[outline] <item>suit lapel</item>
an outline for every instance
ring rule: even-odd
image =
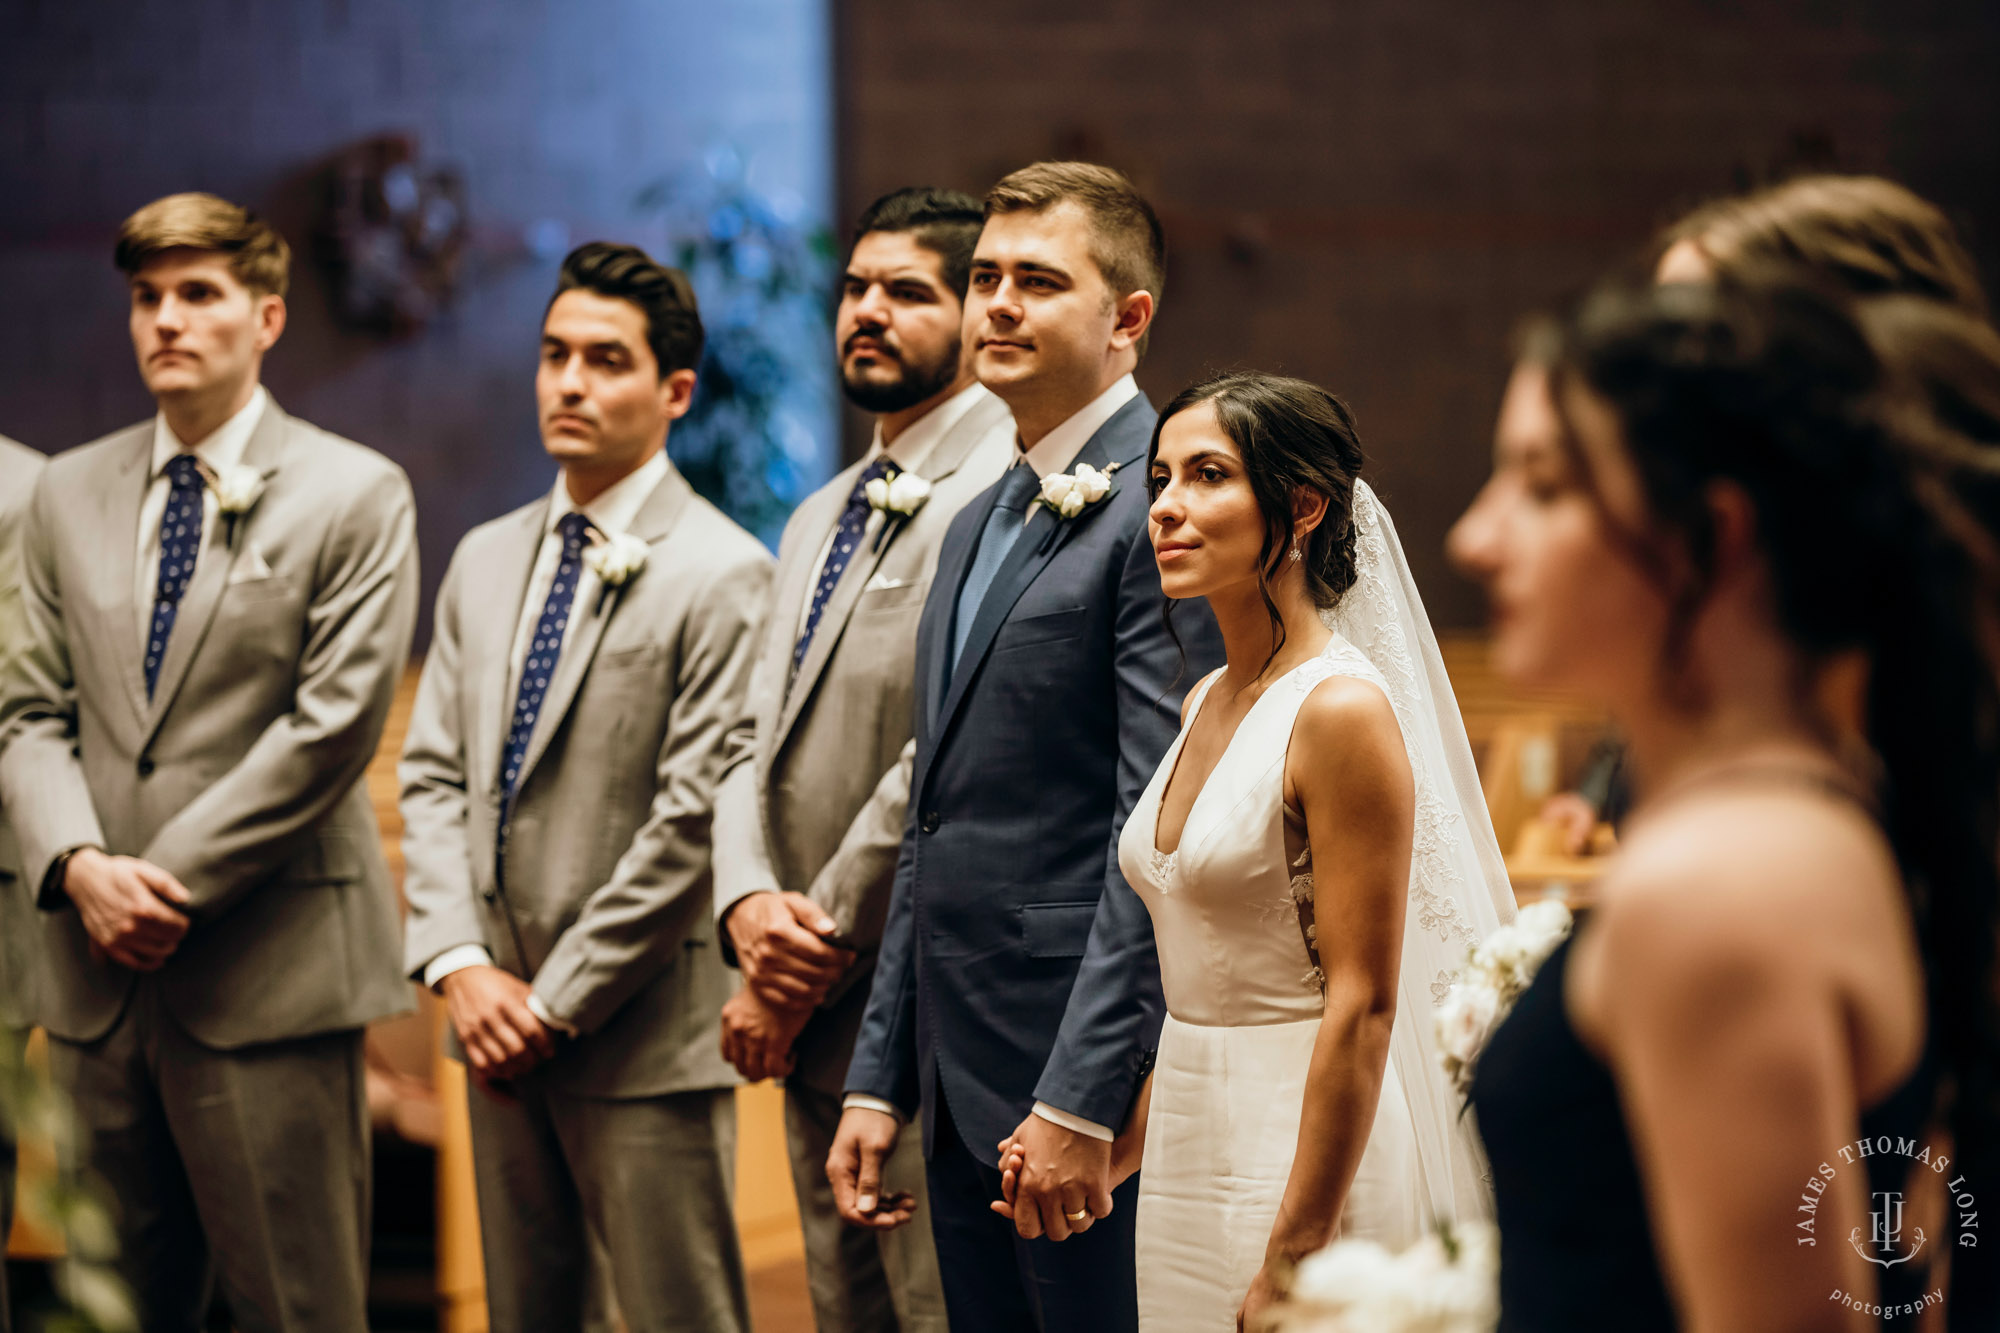
[[[247,535],[260,505],[268,504],[268,495],[261,495],[255,507],[235,519],[232,532],[230,519],[218,511],[214,519],[215,531],[206,534],[205,546],[176,614],[145,723],[145,740],[150,742],[183,683],[218,608],[237,555],[247,545]],[[268,403],[245,449],[243,465],[255,468],[264,480],[266,492],[279,469],[289,433],[289,420],[273,401]]]
[[[113,618],[112,638],[127,644],[129,650],[118,655],[118,674],[134,712],[134,720],[144,727],[151,707],[146,695],[144,671],[145,635],[138,622],[141,609],[133,604],[140,539],[139,523],[146,490],[151,480],[149,465],[155,426],[150,422],[135,430],[100,497],[101,505],[97,530],[110,536],[98,549],[104,553],[106,596],[103,603]]]
[[[944,735],[999,630],[1021,596],[1077,532],[1092,522],[1110,505],[1110,494],[1072,519],[1060,520],[1044,505],[1036,505],[1026,526],[1002,564],[978,608],[963,651],[951,672],[932,736]],[[1113,491],[1136,482],[1128,473],[1131,461],[1114,443],[1122,441],[1122,424],[1129,413],[1151,409],[1143,395],[1136,397],[1097,430],[1065,471],[1072,471],[1081,463],[1101,470],[1114,463],[1120,465],[1112,480]],[[949,664],[949,643],[945,647],[945,664]]]
[[[607,627],[632,583],[613,588],[600,586],[588,606],[573,606],[572,615],[584,615],[561,654],[514,787],[520,792],[562,722],[579,691]],[[667,535],[692,492],[678,472],[670,470],[643,504],[630,532],[653,546]],[[631,579],[669,577],[651,568],[651,561]]]

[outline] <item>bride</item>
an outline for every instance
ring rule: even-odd
[[[1262,374],[1228,374],[1186,389],[1163,412],[1149,459],[1151,540],[1169,598],[1207,597],[1224,637],[1228,663],[1189,691],[1181,731],[1122,829],[1120,867],[1153,915],[1167,1011],[1156,1064],[1114,1149],[1115,1182],[1143,1165],[1136,1230],[1141,1327],[1151,1333],[1257,1327],[1286,1268],[1340,1234],[1403,1247],[1440,1222],[1491,1215],[1474,1134],[1435,1059],[1432,1012],[1470,946],[1513,915],[1511,895],[1441,660],[1387,515],[1357,476],[1362,453],[1345,405],[1316,385]],[[1021,1160],[1012,1143],[1002,1145],[1003,1174]]]

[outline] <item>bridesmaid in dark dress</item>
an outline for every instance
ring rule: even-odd
[[[1913,1329],[1915,1316],[1881,1312],[1947,1300],[1952,1330],[2000,1327],[1992,1307],[1944,1291],[1943,1254],[1963,1273],[1958,1218],[1942,1199],[1938,1154],[1980,1160],[1994,1140],[1994,937],[2000,906],[2000,675],[1993,533],[1953,497],[1957,478],[1918,445],[1847,302],[1798,273],[1644,289],[1607,288],[1531,339],[1502,406],[1494,477],[1452,535],[1453,558],[1486,584],[1494,605],[1494,664],[1515,682],[1572,689],[1606,703],[1629,738],[1640,798],[1593,912],[1548,960],[1480,1056],[1471,1098],[1491,1159],[1501,1234],[1503,1331]],[[1953,1140],[1914,1152],[1941,1123]]]

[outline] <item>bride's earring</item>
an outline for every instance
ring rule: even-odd
[[[1289,560],[1295,563],[1301,560],[1303,554],[1295,538],[1289,553]]]

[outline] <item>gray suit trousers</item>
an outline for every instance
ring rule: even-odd
[[[810,1294],[818,1333],[948,1333],[948,1321],[930,1223],[919,1132],[907,1128],[884,1166],[884,1196],[907,1191],[919,1201],[916,1216],[905,1226],[884,1234],[846,1225],[837,1214],[825,1168],[841,1113],[841,1098],[793,1081],[785,1088],[787,1141],[804,1234]]]
[[[629,1099],[590,1098],[560,1091],[531,1076],[514,1084],[515,1101],[503,1102],[475,1086],[470,1089],[470,1119],[490,1325],[494,1333],[581,1333],[592,1275],[590,1241],[594,1236],[608,1257],[617,1305],[631,1333],[749,1333],[746,1285],[732,1207],[735,1130],[734,1097],[728,1088]]]
[[[362,1032],[357,1029],[224,1051],[202,1047],[183,1030],[164,1005],[154,977],[142,977],[119,1020],[103,1038],[83,1044],[51,1039],[51,1071],[73,1100],[83,1161],[99,1175],[113,1200],[123,1274],[139,1307],[139,1325],[149,1333],[193,1333],[201,1328],[216,1281],[240,1333],[364,1333],[371,1175]]]

